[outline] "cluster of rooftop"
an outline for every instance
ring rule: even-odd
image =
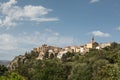
[[[90,52],[88,51],[92,48],[96,49],[100,49],[108,46],[111,46],[112,43],[110,42],[104,43],[100,43],[100,44],[94,41],[94,37],[92,37],[90,42],[86,44],[78,46],[68,46],[64,48],[57,47],[53,46],[48,46],[45,44],[40,47],[38,47],[33,49],[34,52],[38,52],[39,53],[39,57],[38,55],[37,59],[44,59],[44,58],[47,53],[50,58],[51,53],[53,56],[57,56],[57,58],[61,59],[64,53],[65,55],[67,52],[71,52],[72,54],[72,52],[77,53],[83,55],[87,52]]]

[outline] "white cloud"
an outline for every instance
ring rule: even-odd
[[[56,18],[33,18],[30,20],[40,22],[45,22],[54,21],[58,21],[60,19]]]
[[[101,1],[99,0],[90,0],[90,3],[95,3]]]
[[[42,6],[36,6],[28,5],[24,7],[24,11],[22,12],[24,12],[23,16],[34,18],[35,18],[48,14],[49,11],[53,11],[51,9],[47,9]]]
[[[15,43],[17,42],[14,36],[7,34],[1,34],[0,37],[0,50],[12,50],[16,49],[17,44]]]
[[[58,33],[59,32],[54,32],[54,31],[50,29],[46,29],[45,32],[41,33],[39,32],[35,32],[32,34],[25,34],[24,36],[17,38],[19,39],[19,43],[30,44],[34,45],[38,46],[36,45],[41,45],[45,43],[46,44],[60,46],[64,46],[68,44],[73,44],[74,42],[74,38],[73,37],[63,36]]]
[[[12,59],[12,58],[21,54],[23,54],[27,51],[30,51],[32,48],[37,47],[43,44],[53,45],[55,46],[59,46],[64,47],[62,46],[70,45],[74,44],[76,40],[72,37],[60,35],[60,34],[50,29],[47,29],[43,32],[36,32],[38,31],[31,33],[24,32],[16,36],[11,34],[0,34],[0,59],[2,59],[1,55],[6,57],[4,57],[4,60],[7,56],[9,58],[7,59]],[[2,53],[4,54],[1,54]]]
[[[52,11],[52,9],[48,9],[42,6],[38,6],[28,5],[22,7],[18,6],[17,5],[17,1],[15,0],[9,0],[8,2],[4,3],[0,3],[0,12],[4,18],[2,19],[0,19],[0,26],[5,26],[9,27],[17,25],[17,21],[18,22],[22,20],[34,21],[32,20],[39,22],[53,21],[57,21],[60,19],[53,17],[49,18],[45,17],[48,13]]]
[[[20,48],[20,46],[25,47],[21,45],[32,45],[36,46],[41,45],[45,43],[45,44],[49,44],[53,45],[62,46],[69,44],[72,44],[74,42],[74,38],[73,37],[63,36],[62,36],[58,33],[51,30],[47,30],[43,33],[37,32],[31,33],[33,34],[25,33],[26,34],[22,33],[21,35],[17,36],[12,35],[8,34],[1,34],[0,37],[0,50],[12,50]]]
[[[0,19],[0,24],[1,26],[2,22]]]
[[[120,27],[118,27],[117,30],[120,30]]]
[[[94,36],[103,37],[110,37],[110,34],[109,33],[105,33],[100,31],[94,31],[90,33],[94,35]]]
[[[45,29],[46,33],[47,31],[49,35],[49,33],[54,35],[56,36],[59,36],[59,33],[52,31],[54,30],[49,29]]]

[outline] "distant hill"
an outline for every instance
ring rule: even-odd
[[[0,65],[8,66],[7,65],[11,62],[8,60],[0,60]]]

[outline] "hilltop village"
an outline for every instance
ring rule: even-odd
[[[62,59],[63,55],[64,55],[70,52],[71,53],[76,54],[85,55],[85,53],[90,51],[90,49],[99,49],[97,50],[104,48],[108,46],[111,46],[112,43],[110,42],[104,43],[100,43],[100,44],[94,41],[94,37],[92,37],[90,42],[83,45],[77,46],[69,46],[62,48],[54,46],[49,46],[45,44],[39,47],[35,48],[34,47],[32,51],[30,51],[34,54],[27,53],[24,55],[20,55],[14,58],[7,67],[11,70],[15,70],[17,66],[18,68],[19,64],[18,61],[19,63],[19,61],[23,63],[26,63],[27,62],[29,57],[27,56],[31,55],[35,55],[37,53],[39,54],[36,56],[35,57],[35,59],[39,60],[48,59],[46,58],[51,58],[51,54],[53,58],[54,57],[57,57],[58,59]]]
[[[41,60],[45,58],[46,53],[50,54],[48,55],[49,57],[52,53],[53,56],[57,56],[57,58],[61,59],[64,53],[65,55],[67,52],[76,53],[83,55],[87,52],[89,52],[90,49],[94,48],[95,49],[99,49],[109,46],[111,46],[112,43],[110,42],[104,43],[100,43],[100,44],[94,41],[94,37],[92,37],[90,42],[83,45],[77,46],[68,46],[64,48],[57,47],[53,46],[49,46],[45,44],[40,47],[35,48],[31,51],[36,52],[40,53],[39,54],[39,56],[35,59],[41,59]]]

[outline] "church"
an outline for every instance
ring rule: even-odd
[[[88,49],[92,48],[96,48],[99,44],[98,43],[94,41],[94,36],[92,37],[90,42],[86,44],[86,48]]]

